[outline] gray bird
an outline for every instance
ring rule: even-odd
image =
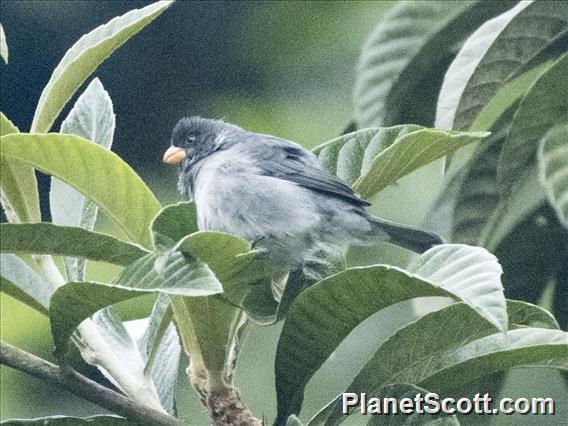
[[[196,203],[199,229],[229,233],[255,243],[255,247],[267,249],[274,269],[273,276],[283,275],[302,266],[303,260],[319,243],[370,245],[382,240],[420,253],[443,241],[437,235],[373,217],[365,211],[369,203],[357,196],[351,188],[336,176],[322,168],[313,154],[297,144],[277,137],[247,131],[237,126],[217,120],[192,117],[179,120],[172,132],[171,147],[164,153],[163,162],[179,166],[178,190]]]

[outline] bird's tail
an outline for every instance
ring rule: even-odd
[[[444,240],[439,235],[411,227],[380,219],[370,216],[369,220],[373,227],[372,232],[373,236],[378,237],[388,242],[421,254],[436,245],[444,243]]]

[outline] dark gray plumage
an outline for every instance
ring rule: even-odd
[[[179,164],[180,170],[178,185],[180,191],[196,202],[199,228],[230,233],[256,243],[257,247],[267,248],[274,262],[275,273],[285,273],[300,266],[303,260],[317,243],[370,245],[381,239],[417,252],[422,252],[443,241],[434,234],[400,225],[370,216],[364,208],[370,204],[356,195],[351,188],[334,175],[322,169],[316,157],[298,144],[269,135],[254,133],[221,121],[193,117],[180,119],[173,131],[170,148],[163,157],[166,163]]]

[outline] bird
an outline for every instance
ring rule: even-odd
[[[236,125],[219,120],[194,116],[181,118],[173,129],[169,147],[163,155],[163,163],[179,167],[178,190],[188,199],[192,199],[196,207],[198,228],[202,230],[217,231],[234,235],[253,243],[255,248],[262,249],[268,253],[274,277],[281,276],[302,267],[305,258],[322,243],[339,246],[354,245],[373,245],[381,240],[421,254],[444,240],[439,235],[374,217],[366,210],[370,203],[357,195],[351,187],[332,173],[322,168],[315,155],[298,144],[275,136],[248,131]]]

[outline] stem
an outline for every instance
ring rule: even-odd
[[[179,425],[183,424],[180,420],[138,403],[81,375],[73,370],[69,369],[63,370],[57,366],[41,358],[37,357],[3,341],[0,344],[0,364],[13,368],[59,386],[85,399],[126,418],[146,424],[169,425]]]

